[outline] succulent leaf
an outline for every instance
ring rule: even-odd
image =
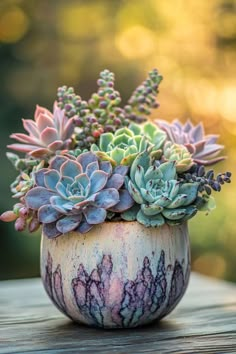
[[[128,128],[135,134],[133,135],[137,135],[135,136],[140,135],[141,135],[142,131],[142,130],[141,126],[137,124],[132,122],[132,124],[131,122]]]
[[[125,155],[124,154],[124,150],[118,147],[115,147],[111,152],[111,157],[118,165],[122,163],[121,162]]]
[[[113,138],[113,134],[111,133],[105,133],[101,135],[100,140],[100,146],[102,151],[107,151],[108,145],[112,142]],[[94,145],[96,146],[95,143]]]
[[[83,171],[86,171],[86,167],[89,166],[87,165],[93,162],[97,162],[98,161],[97,156],[90,152],[86,152],[81,154],[77,157],[77,162],[79,162],[81,164]]]
[[[92,206],[88,206],[84,211],[83,213],[85,217],[88,224],[99,224],[105,221],[106,215],[106,210],[103,208],[96,207]]]
[[[172,220],[177,220],[183,218],[185,215],[186,209],[182,208],[178,208],[174,209],[167,209],[163,210],[163,212],[162,213],[165,218]]]
[[[91,176],[90,179],[91,186],[90,189],[90,193],[92,194],[97,192],[104,188],[104,187],[106,184],[108,179],[108,175],[105,172],[101,171],[94,171]]]
[[[160,213],[163,209],[163,207],[162,207],[157,204],[154,203],[150,204],[143,204],[141,205],[141,209],[144,214],[148,216],[156,215]]]
[[[137,215],[137,221],[147,227],[159,227],[165,224],[165,220],[161,214],[154,215],[150,216],[145,215],[140,209]]]
[[[139,191],[131,181],[129,181],[128,186],[128,190],[130,194],[136,203],[141,204],[145,201],[144,200],[141,195],[141,193]]]
[[[167,162],[160,165],[158,169],[162,174],[162,180],[166,181],[173,180],[176,178],[176,172],[175,163],[171,161],[169,162]]]
[[[105,172],[110,176],[112,173],[112,167],[111,163],[108,162],[110,161],[101,161],[99,164],[100,169]],[[122,173],[119,172],[121,171],[117,171],[116,173],[116,169],[114,169],[114,173],[123,174],[121,175],[126,175],[128,171],[127,170],[125,167],[122,171],[124,172]]]
[[[80,214],[76,214],[78,215],[70,215],[63,218],[57,221],[56,226],[57,230],[63,234],[67,233],[74,230],[79,225],[82,218],[82,215]]]
[[[114,174],[119,174],[123,176],[126,176],[128,172],[129,168],[128,166],[120,165],[121,166],[116,166],[114,169]],[[101,162],[101,166],[103,163],[104,162]]]
[[[60,174],[55,170],[50,170],[52,171],[48,171],[44,174],[42,173],[42,179],[44,175],[44,182],[43,184],[49,189],[53,191],[57,190],[56,189],[56,186],[59,181],[60,177]]]
[[[151,164],[151,160],[149,155],[147,151],[143,151],[145,152],[141,153],[137,156],[132,164],[130,172],[130,177],[133,182],[135,179],[135,174],[138,167],[138,165],[142,166],[145,172]]]
[[[43,228],[42,228],[44,235],[45,235],[50,239],[56,238],[57,237],[61,235],[62,234],[56,227],[56,220],[55,222],[44,224],[43,223]]]
[[[120,199],[119,192],[114,188],[110,188],[108,187],[107,189],[103,190],[96,194],[95,203],[97,207],[102,208],[109,209],[118,203],[119,203]]]
[[[168,208],[178,208],[180,206],[184,205],[185,202],[188,196],[185,194],[178,194],[174,199],[168,206]]]
[[[119,194],[119,202],[110,208],[108,209],[111,211],[117,213],[121,213],[126,210],[129,209],[133,206],[134,202],[134,201],[127,190],[123,189],[120,189]]]
[[[49,204],[48,204],[41,206],[38,211],[38,219],[40,223],[45,223],[45,224],[54,222],[55,221],[61,216],[60,212],[59,212],[55,209]]]
[[[127,210],[122,213],[121,215],[122,219],[126,220],[127,221],[135,221],[137,218],[137,213],[138,213],[140,209],[140,205],[139,204],[135,204]]]
[[[55,196],[55,192],[53,192],[43,187],[35,187],[28,192],[25,197],[26,199],[26,204],[28,208],[35,210],[39,209],[42,206],[46,204],[50,204],[50,198],[53,196]]]
[[[142,166],[138,165],[137,168],[136,172],[135,173],[135,183],[140,186],[143,186],[144,188],[145,184],[144,173],[144,168]]]
[[[75,231],[79,232],[83,234],[88,232],[89,231],[90,231],[93,226],[92,224],[88,224],[86,220],[84,219],[83,218],[79,225],[74,231]]]
[[[60,169],[60,173],[64,176],[65,176],[69,177],[73,179],[78,175],[82,173],[82,167],[79,162],[78,164],[76,161],[71,160],[67,160],[61,165]]]
[[[196,198],[197,193],[199,188],[199,183],[185,183],[180,186],[179,191],[180,194],[184,194],[188,197],[185,198],[185,202],[181,205],[187,205],[193,203]]]
[[[99,169],[99,165],[97,161],[93,162],[92,162],[87,165],[86,170],[85,172],[88,177],[90,177],[94,171],[98,170]],[[104,172],[106,172],[105,170]]]
[[[67,161],[68,160],[67,157],[63,156],[56,156],[50,160],[49,164],[49,168],[52,169],[59,171],[60,171],[60,169],[63,163]]]
[[[114,173],[108,180],[107,185],[106,183],[106,188],[111,188],[120,189],[122,186],[124,182],[124,176],[118,173]]]

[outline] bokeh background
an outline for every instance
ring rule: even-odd
[[[11,208],[13,203],[8,185],[15,179],[15,172],[5,156],[5,145],[10,143],[9,135],[13,132],[23,132],[21,117],[32,118],[36,102],[51,109],[56,96],[57,87],[63,84],[75,87],[77,93],[87,99],[96,88],[96,80],[100,71],[106,67],[116,73],[116,86],[125,101],[133,90],[146,76],[149,70],[155,67],[165,76],[160,88],[159,101],[161,105],[151,117],[171,120],[178,117],[181,121],[191,118],[196,123],[202,120],[208,133],[217,133],[221,134],[220,143],[225,144],[225,151],[230,158],[216,167],[218,172],[231,170],[236,176],[236,0],[173,0],[119,1],[103,0],[89,1],[67,0],[0,0],[0,7],[0,145],[1,172],[0,177],[0,213]],[[231,184],[224,187],[221,193],[216,194],[217,209],[208,216],[198,214],[190,223],[193,269],[206,274],[236,282],[236,178]],[[13,225],[0,223],[0,279],[39,276],[39,264],[40,234],[16,233]]]

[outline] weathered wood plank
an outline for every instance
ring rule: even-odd
[[[47,354],[60,353],[173,353],[236,353],[236,286],[193,274],[188,291],[176,310],[164,320],[142,328],[121,330],[104,330],[80,326],[73,323],[65,317],[51,304],[44,291],[39,279],[0,282],[0,353],[33,353]]]

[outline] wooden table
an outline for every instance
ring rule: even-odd
[[[210,279],[196,274],[192,274],[188,291],[179,305],[168,317],[160,322],[142,328],[121,330],[104,330],[85,327],[73,323],[65,317],[52,305],[43,288],[39,279],[35,279],[0,282],[0,353],[33,353],[100,353],[104,354],[117,353],[205,353],[236,353],[236,286],[225,282]]]

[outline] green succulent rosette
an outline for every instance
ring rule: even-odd
[[[162,149],[167,137],[166,132],[161,129],[154,124],[150,122],[146,122],[146,123],[142,125],[137,125],[139,124],[132,123],[129,125],[129,129],[136,135],[138,135],[145,136],[148,141],[155,146],[155,150]]]
[[[91,146],[91,150],[102,160],[109,161],[113,166],[120,165],[125,165],[130,166],[139,153],[149,149],[150,155],[159,158],[162,153],[161,149],[163,145],[166,138],[166,133],[162,131],[156,126],[153,124],[148,122],[141,127],[134,123],[131,124],[129,128],[123,128],[119,129],[114,133],[105,133],[101,135],[98,145],[94,144]]]
[[[132,197],[135,201],[136,205],[126,212],[122,214],[123,219],[128,220],[136,220],[147,227],[151,227],[160,226],[166,223],[172,225],[180,224],[194,216],[197,211],[197,207],[194,203],[197,199],[199,183],[180,183],[177,179],[176,165],[174,161],[164,162],[158,166],[152,163],[149,153],[146,151],[137,156],[131,167],[130,173],[130,177],[126,176],[126,187]]]
[[[174,161],[175,163],[176,170],[178,173],[182,173],[187,171],[193,166],[194,162],[192,158],[191,154],[185,146],[177,144],[173,144],[172,142],[167,141],[164,146],[163,152],[163,156],[166,161]]]

